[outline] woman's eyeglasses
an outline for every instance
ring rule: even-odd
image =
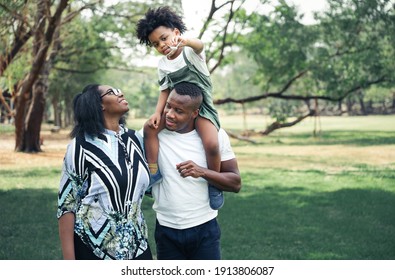
[[[117,89],[111,88],[109,89],[102,95],[101,96],[102,99],[105,95],[111,95],[120,96],[122,93],[120,89]]]

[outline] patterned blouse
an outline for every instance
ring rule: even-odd
[[[68,146],[64,161],[58,197],[58,207],[57,214],[58,218],[67,213],[71,212],[75,214],[75,224],[74,231],[94,254],[101,259],[134,259],[148,249],[147,226],[141,208],[142,199],[149,184],[149,172],[138,133],[120,126],[119,134],[109,130],[97,137],[93,138],[86,136],[73,138]]]

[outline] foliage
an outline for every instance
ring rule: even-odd
[[[69,108],[73,96],[89,83],[99,83],[121,88],[128,100],[132,100],[130,107],[139,116],[148,116],[150,108],[155,108],[158,89],[154,88],[146,82],[149,78],[152,85],[156,85],[156,76],[152,75],[153,69],[136,69],[132,61],[138,57],[144,55],[144,50],[140,49],[134,31],[136,23],[149,7],[157,5],[163,5],[165,1],[120,1],[110,5],[94,5],[90,12],[77,17],[71,22],[67,24],[67,28],[62,29],[62,49],[57,57],[51,81],[50,97],[62,102],[62,108]],[[178,1],[170,1],[174,3],[175,7],[179,6]],[[69,81],[67,83],[61,82],[65,80]]]
[[[296,8],[285,1],[279,1],[279,5],[275,6],[273,11],[267,15],[256,12],[247,18],[248,26],[252,30],[240,40],[241,44],[258,65],[258,70],[255,76],[255,81],[266,92],[281,90],[287,83],[291,82],[291,87],[287,88],[285,92],[274,96],[285,100],[296,99],[308,100],[317,98],[325,100],[338,101],[351,95],[355,95],[375,84],[381,87],[394,88],[395,84],[395,71],[392,59],[395,55],[394,7],[389,0],[378,0],[360,1],[352,0],[346,1],[328,0],[329,9],[321,14],[316,14],[317,23],[313,25],[304,25],[300,23],[302,16],[297,12]],[[279,110],[283,111],[282,116],[295,116],[295,110],[291,110],[291,106],[285,106],[283,110],[277,106],[273,106],[272,115],[277,115]],[[239,18],[246,17],[245,13],[240,13]]]
[[[308,57],[309,49],[317,37],[315,30],[311,28],[307,28],[299,22],[300,16],[294,8],[283,3],[283,5],[278,6],[268,15],[262,15],[258,13],[253,14],[248,18],[249,25],[253,30],[245,38],[242,42],[245,48],[257,64],[258,70],[256,81],[269,90],[272,86],[277,87],[282,85],[295,75],[308,67]]]
[[[336,96],[342,96],[347,91],[357,87],[368,88],[370,82],[376,81],[380,81],[382,86],[393,87],[395,82],[394,65],[388,60],[395,55],[395,48],[393,42],[395,35],[395,25],[392,20],[394,17],[394,10],[390,8],[391,1],[385,0],[378,0],[358,1],[352,0],[338,2],[340,1],[328,1],[329,9],[324,15],[317,17],[320,21],[319,27],[321,32],[320,41],[320,45],[316,51],[324,56],[320,56],[325,63],[327,71],[322,71],[326,68],[316,62],[313,66],[315,77],[325,85],[325,91],[330,92]]]
[[[51,102],[60,109],[71,108],[71,102],[74,95],[81,91],[84,86],[91,83],[97,83],[101,80],[104,70],[100,70],[106,67],[111,60],[116,59],[110,52],[111,45],[103,39],[95,29],[95,23],[87,19],[78,17],[68,24],[67,28],[63,28],[61,34],[61,49],[59,50],[54,62],[54,69],[51,73],[50,80],[50,84],[47,96]]]
[[[0,63],[2,63],[4,57],[12,51],[12,47],[16,40],[15,35],[18,32],[23,31],[27,31],[24,22],[34,22],[33,3],[26,3],[26,1],[10,1],[0,0],[0,51],[1,49],[0,58]],[[2,90],[7,89],[11,90],[13,86],[26,76],[32,63],[31,52],[27,51],[32,47],[31,41],[28,45],[23,48],[20,52],[16,54],[16,59],[11,62],[6,62],[6,70],[4,73],[2,67],[0,67],[0,83]],[[17,13],[19,17],[14,16]],[[22,21],[20,17],[24,17]]]
[[[257,70],[257,67],[254,61],[248,57],[243,53],[231,53],[227,55],[227,59],[233,61],[233,63],[224,65],[221,69],[211,74],[211,77],[213,85],[213,98],[216,99],[232,97],[233,98],[242,98],[248,95],[258,95],[260,92],[260,88],[253,83],[253,77]],[[227,104],[220,108],[234,113],[240,107],[233,104]],[[247,104],[247,107],[256,107],[258,104]]]
[[[134,118],[137,117],[146,118],[151,115],[154,111],[159,94],[159,90],[157,82],[157,74],[156,69],[145,67],[146,68],[141,68],[139,72],[136,71],[131,73],[129,72],[113,70],[107,71],[102,78],[102,82],[108,84],[121,88],[129,103],[129,109],[130,107],[129,115]]]
[[[214,99],[233,98],[238,100],[263,95],[257,102],[243,102],[243,109],[257,108],[260,113],[269,113],[278,120],[284,121],[289,117],[297,117],[309,110],[314,99],[320,99],[319,108],[324,108],[326,113],[333,111],[338,114],[345,112],[342,103],[347,102],[348,113],[363,113],[394,113],[395,105],[393,94],[395,66],[392,62],[395,52],[395,18],[393,2],[388,0],[348,1],[327,0],[329,9],[316,15],[316,25],[305,25],[301,23],[303,15],[293,6],[284,0],[268,9],[268,3],[274,1],[260,0],[261,7],[250,13],[243,8],[247,1],[233,0],[229,1],[214,1],[200,34],[207,43],[207,59],[213,68]],[[71,98],[89,82],[105,83],[122,88],[130,102],[132,115],[149,117],[155,106],[158,93],[155,68],[135,66],[135,60],[153,51],[140,46],[134,33],[135,24],[148,8],[166,4],[182,12],[181,1],[152,0],[148,1],[131,0],[125,1],[69,1],[67,12],[63,13],[60,35],[61,48],[47,54],[54,57],[47,94],[47,112],[60,110],[66,120],[70,118]],[[0,1],[0,60],[10,51],[19,31],[35,31],[36,4],[31,1]],[[33,60],[32,53],[33,43],[31,38],[22,47],[0,76],[1,89],[10,88],[22,80],[30,70]],[[282,94],[276,96],[281,101],[266,97],[261,93],[276,92],[301,73]],[[239,105],[230,102],[220,108],[228,111],[241,109]],[[46,1],[52,10],[59,1]],[[291,101],[295,96],[305,101]]]

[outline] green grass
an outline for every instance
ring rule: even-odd
[[[395,147],[395,116],[374,117],[322,118],[322,132],[320,137],[312,137],[312,130],[309,123],[274,133],[268,137],[257,137],[259,144],[254,145],[232,139],[232,143],[239,161],[243,184],[241,192],[237,194],[225,193],[225,206],[219,211],[219,221],[222,233],[222,259],[263,260],[395,260],[395,158],[379,161],[370,151],[381,152],[380,158],[393,155]],[[0,222],[0,259],[61,259],[61,255],[56,216],[57,189],[61,172],[59,166],[3,169],[0,165]],[[154,231],[155,215],[151,207],[153,200],[146,197],[142,206],[148,223],[150,244],[155,255]],[[223,123],[238,129],[237,118],[226,119]],[[260,130],[259,118],[250,124]]]
[[[12,133],[16,130],[15,129],[14,125],[6,124],[1,124],[0,127],[0,135],[4,133]]]
[[[226,194],[226,203],[219,217],[223,233],[223,256],[228,259],[301,259],[305,260],[316,259],[338,259],[342,260],[355,259],[361,260],[384,259],[395,259],[395,242],[393,237],[395,233],[395,203],[394,174],[393,170],[377,170],[373,172],[363,169],[358,172],[332,175],[314,170],[298,171],[267,169],[257,173],[243,173],[243,190],[239,195]],[[382,176],[376,176],[379,172]]]
[[[61,253],[59,243],[56,214],[57,200],[57,191],[56,187],[59,183],[60,171],[54,168],[33,168],[25,170],[0,170],[0,203],[1,207],[0,216],[2,223],[0,231],[0,259],[10,259],[17,260],[34,259],[38,260],[57,259],[61,259]]]
[[[281,135],[273,135],[262,140],[269,140],[273,143],[281,144],[281,143],[289,145],[336,145],[364,146],[381,145],[391,145],[395,144],[395,133],[392,131],[377,131],[373,130],[367,131],[363,131],[363,133],[358,133],[354,131],[347,131],[335,130],[333,131],[327,131],[323,132],[315,137],[310,133],[285,133]]]

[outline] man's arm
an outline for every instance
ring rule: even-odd
[[[196,178],[201,177],[205,179],[211,184],[223,191],[232,192],[238,193],[241,188],[241,178],[236,158],[234,158],[229,160],[221,162],[221,171],[217,172],[200,166],[192,161],[186,161],[181,163],[177,165],[177,169],[182,177],[186,177],[190,176]]]

